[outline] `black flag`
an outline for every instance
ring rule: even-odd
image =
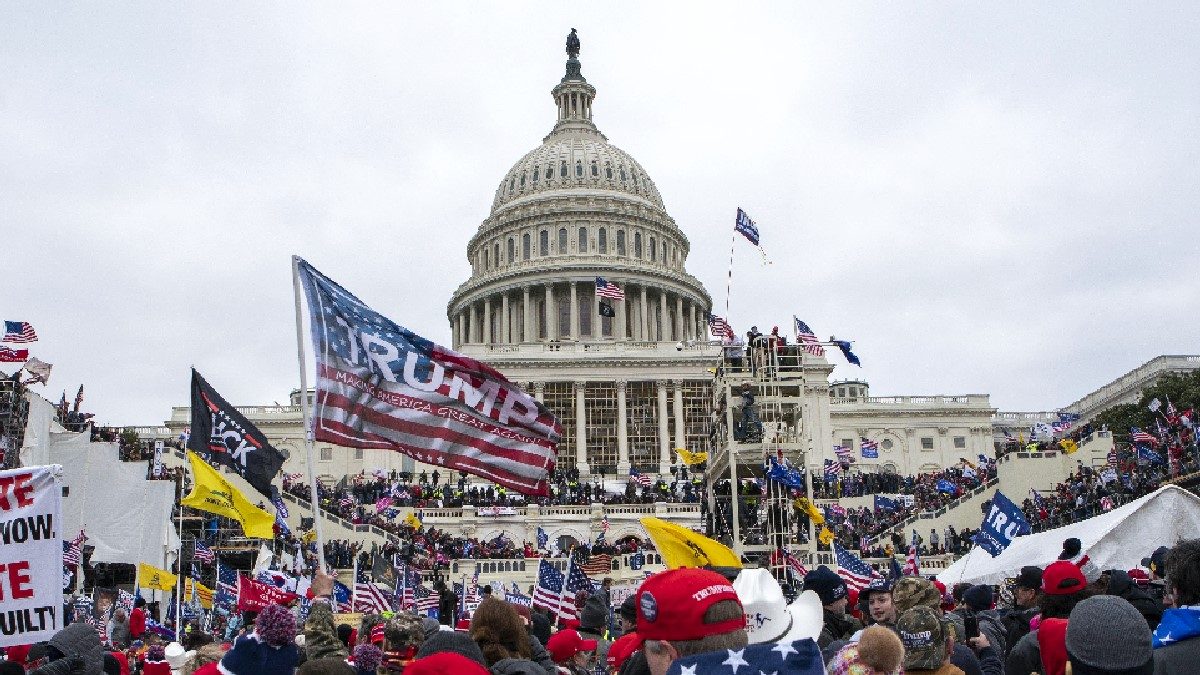
[[[615,311],[612,305],[603,301],[599,301],[599,315],[603,317],[615,317]]]
[[[272,496],[272,480],[279,471],[287,456],[271,446],[260,430],[251,423],[222,397],[193,368],[191,394],[191,426],[188,447],[215,465],[224,465],[233,469],[269,500]]]

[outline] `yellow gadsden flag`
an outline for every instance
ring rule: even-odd
[[[813,524],[819,526],[824,524],[825,520],[822,511],[810,500],[804,497],[800,497],[795,500],[795,505],[806,513],[809,517]]]
[[[676,450],[683,464],[690,466],[699,464],[707,461],[707,452],[692,452],[684,448],[677,448]]]
[[[823,527],[818,534],[818,538],[819,542],[825,545],[830,545],[834,539],[834,533],[826,527]]]
[[[1075,441],[1071,439],[1063,439],[1060,443],[1063,449],[1066,454],[1072,454],[1079,450],[1079,446]]]
[[[184,576],[183,597],[186,601],[191,601],[193,590],[193,583],[195,588],[195,596],[204,609],[212,609],[214,593],[213,590],[197,582],[193,582],[190,578]]]
[[[403,521],[403,525],[419,530],[422,526],[422,521],[417,517],[415,513],[410,513]]]
[[[677,524],[653,517],[647,517],[639,520],[662,556],[665,565],[670,569],[685,567],[703,567],[707,566],[741,568],[742,564],[737,555],[730,549],[722,544]]]
[[[143,563],[139,563],[138,568],[137,585],[142,588],[170,591],[176,586],[177,580],[177,576],[165,570]]]
[[[190,450],[188,454],[191,466],[194,485],[188,496],[181,501],[182,505],[234,519],[240,522],[247,537],[267,539],[274,539],[273,527],[274,519],[272,515],[254,505],[212,467]]]

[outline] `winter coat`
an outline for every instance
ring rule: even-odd
[[[1197,637],[1167,645],[1154,650],[1154,675],[1182,675],[1196,672],[1196,664],[1200,662],[1200,637]]]
[[[1005,675],[1028,675],[1042,672],[1042,665],[1040,647],[1037,636],[1038,631],[1032,630],[1024,636],[1010,649],[1009,654],[1005,662]]]
[[[858,631],[863,629],[862,623],[848,614],[839,615],[824,609],[823,614],[823,627],[817,641],[819,646],[823,649],[833,642],[847,639]]]
[[[556,670],[548,672],[540,665],[528,659],[515,659],[511,658],[498,661],[491,666],[490,671],[493,675],[555,675]]]
[[[107,627],[107,632],[109,643],[118,648],[124,648],[129,646],[131,633],[128,621],[118,621],[114,618],[109,620]]]
[[[529,637],[530,645],[530,659],[541,666],[547,673],[554,673],[557,667],[552,657],[537,637],[531,634]]]
[[[1131,604],[1147,621],[1152,631],[1157,627],[1162,618],[1164,608],[1161,602],[1154,599],[1147,593],[1138,587],[1124,570],[1113,570],[1110,575],[1108,587],[1108,594],[1123,598]]]
[[[1009,653],[1014,648],[1018,641],[1030,632],[1030,624],[1032,620],[1038,613],[1038,608],[1017,609],[1010,611],[1003,617],[1002,621],[1006,629],[1006,637],[1005,641],[1006,649]]]
[[[97,632],[91,625],[84,622],[78,622],[69,625],[54,635],[48,642],[65,656],[34,670],[33,675],[103,675],[103,668],[105,651],[101,645]]]

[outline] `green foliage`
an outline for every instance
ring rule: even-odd
[[[120,435],[120,440],[123,446],[128,447],[134,447],[140,442],[140,437],[138,433],[131,429],[124,429]]]
[[[1200,370],[1184,374],[1171,373],[1161,377],[1155,385],[1144,390],[1138,403],[1116,405],[1100,413],[1092,423],[1095,428],[1105,424],[1118,436],[1128,434],[1130,427],[1136,426],[1145,429],[1153,429],[1154,420],[1159,414],[1164,413],[1168,400],[1180,411],[1193,407],[1200,402]],[[1147,405],[1156,398],[1161,401],[1163,408],[1157,413],[1150,412]]]

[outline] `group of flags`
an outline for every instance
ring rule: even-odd
[[[532,605],[550,610],[562,621],[577,619],[578,613],[575,603],[575,596],[578,591],[585,590],[591,592],[594,588],[592,583],[583,570],[577,563],[574,556],[570,556],[568,562],[568,570],[566,574],[560,571],[547,559],[542,559],[539,566],[538,578],[532,598]]]
[[[4,344],[0,344],[0,362],[15,363],[23,363],[22,370],[26,371],[28,378],[22,381],[23,385],[36,383],[47,384],[53,365],[31,356],[28,348],[11,347]],[[10,321],[6,320],[0,342],[12,345],[24,345],[38,341],[38,336],[34,328],[29,322],[21,321]]]

